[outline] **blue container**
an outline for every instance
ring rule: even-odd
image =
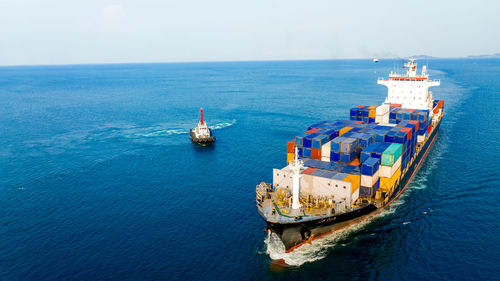
[[[339,132],[338,131],[334,129],[331,129],[327,131],[326,130],[325,135],[327,135],[329,140],[331,140],[338,136]]]
[[[390,119],[389,122],[389,124],[396,124],[397,122],[397,120],[395,119]]]
[[[407,141],[408,133],[406,132],[397,132],[394,138],[393,142],[395,143],[406,144],[408,140]]]
[[[396,119],[397,118],[397,114],[396,111],[392,111],[391,109],[391,112],[389,114],[389,119]]]
[[[343,141],[341,142],[340,147],[340,152],[343,153],[350,153],[355,150],[355,149],[357,146],[357,139],[348,137],[350,138],[347,138]]]
[[[342,135],[342,137],[347,138],[351,137],[354,133],[352,133],[349,131],[345,133]]]
[[[368,121],[368,123],[375,123],[375,118],[369,118]]]
[[[298,147],[297,150],[298,155],[299,157],[303,157],[303,148],[302,147]]]
[[[428,113],[424,112],[419,112],[418,115],[418,120],[421,121],[426,121],[428,116]]]
[[[333,179],[339,180],[343,180],[348,174],[344,173],[336,173],[338,174],[334,176]]]
[[[356,157],[356,153],[357,152],[353,151],[349,153],[340,153],[340,162],[345,163],[350,163]]]
[[[331,151],[338,152],[340,152],[340,146],[341,142],[345,140],[346,138],[342,136],[334,138],[331,142]]]
[[[341,172],[344,173],[349,174],[354,170],[355,166],[347,165],[346,165],[342,168]]]
[[[375,136],[375,140],[373,141],[378,142],[383,142],[385,141],[385,137],[388,132],[389,134],[389,131],[387,130],[380,130],[380,132],[379,130]]]
[[[312,148],[317,149],[321,149],[322,145],[328,142],[329,141],[329,137],[326,135],[320,135],[312,139]]]
[[[320,135],[318,134],[314,133],[316,134],[310,134],[310,135],[303,138],[303,147],[307,148],[311,148],[312,146],[312,139]]]
[[[374,139],[372,135],[364,134],[362,134],[358,139],[358,147],[362,148],[366,148],[367,147],[374,142]]]
[[[400,111],[399,110],[396,114],[396,119],[399,120],[403,120],[404,112]]]
[[[394,137],[396,136],[397,132],[391,131],[389,133],[385,135],[385,142],[390,142],[390,143],[394,142]]]
[[[327,172],[327,171],[319,169],[315,171],[312,173],[312,175],[317,176],[321,176]]]
[[[355,116],[350,116],[350,120],[356,121],[357,119],[357,117]]]
[[[308,148],[304,147],[303,150],[303,157],[307,157],[310,158],[311,156],[311,148]]]
[[[304,134],[299,135],[295,137],[295,146],[300,147],[304,146],[303,145],[303,139],[311,134],[304,133]]]
[[[360,190],[359,196],[362,198],[371,198],[372,196],[372,188],[370,187],[366,187],[362,186],[361,185]]]
[[[351,109],[350,110],[350,116],[352,117],[356,117],[358,115],[357,112],[358,111],[357,108],[353,108]]]
[[[340,159],[340,154],[339,152],[331,151],[330,154],[330,161],[339,161]]]
[[[321,163],[319,165],[320,169],[325,170],[327,170],[330,166],[330,162],[321,161]]]
[[[362,161],[361,170],[361,174],[363,175],[372,176],[378,171],[380,163],[380,159],[379,159],[371,157],[363,162]]]

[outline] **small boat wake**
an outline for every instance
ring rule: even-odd
[[[329,250],[336,246],[344,246],[346,245],[344,241],[346,239],[352,234],[362,229],[374,220],[394,213],[400,204],[395,204],[394,203],[374,214],[370,215],[366,218],[360,221],[322,237],[312,241],[311,244],[306,244],[296,249],[289,253],[285,253],[285,247],[279,238],[275,233],[268,232],[268,234],[264,241],[266,245],[266,254],[268,254],[272,260],[274,265],[289,266],[300,266],[305,263],[312,262],[325,258],[328,254]]]
[[[140,131],[128,135],[126,136],[130,138],[145,137],[161,137],[175,135],[189,134],[190,129],[177,128],[161,129],[157,127],[143,128],[138,130]],[[209,127],[212,130],[218,130],[226,128],[231,126],[235,124],[237,120],[233,119],[232,121],[228,122],[219,122],[214,125]]]

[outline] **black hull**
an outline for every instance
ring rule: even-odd
[[[406,171],[387,202],[387,203],[379,208],[372,204],[366,206],[357,210],[350,212],[314,220],[304,221],[299,221],[292,223],[277,223],[267,222],[268,229],[277,234],[285,246],[286,251],[289,252],[305,243],[321,236],[335,231],[348,225],[364,218],[378,210],[387,206],[395,199],[400,196],[414,175],[418,170],[421,164],[432,144],[437,134],[440,125],[440,121],[432,132],[430,136],[411,164],[406,169]]]
[[[215,142],[216,138],[212,134],[210,130],[210,137],[204,138],[197,138],[191,128],[190,133],[190,137],[193,143],[196,143],[202,145],[207,145],[212,143]]]

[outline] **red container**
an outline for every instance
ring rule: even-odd
[[[427,134],[429,134],[432,128],[432,124],[428,127],[427,132]]]
[[[410,112],[414,112],[416,110],[414,109],[409,109],[406,111]]]
[[[355,121],[355,123],[359,124],[363,124],[366,122],[362,121]]]
[[[400,132],[406,132],[408,133],[407,137],[408,135],[407,139],[410,140],[412,136],[412,129],[410,128],[405,128],[405,127],[401,129]]]
[[[291,142],[290,140],[287,144],[287,153],[294,153],[294,145],[295,143],[293,139]]]
[[[390,107],[399,108],[403,107],[402,106],[402,104],[390,104]]]
[[[317,128],[313,128],[309,130],[304,133],[311,134],[312,134],[322,129]]]
[[[360,105],[355,108],[364,108],[365,106]]]
[[[317,170],[319,169],[309,167],[305,169],[302,173],[303,174],[307,174],[309,175],[313,173]]]
[[[415,130],[416,132],[419,128],[419,122],[415,120],[412,120],[407,123],[409,124],[414,124],[415,126]]]
[[[322,160],[321,159],[321,149],[311,149],[311,158],[316,159]]]

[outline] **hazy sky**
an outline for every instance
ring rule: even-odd
[[[216,61],[239,60],[322,59],[398,56],[421,54],[444,57],[456,57],[474,54],[488,54],[500,52],[500,1],[492,0],[459,1],[420,0],[368,1],[313,1],[234,0],[128,1],[87,0],[83,1],[62,0],[58,1],[45,0],[0,0],[0,65],[102,63],[127,62]]]

